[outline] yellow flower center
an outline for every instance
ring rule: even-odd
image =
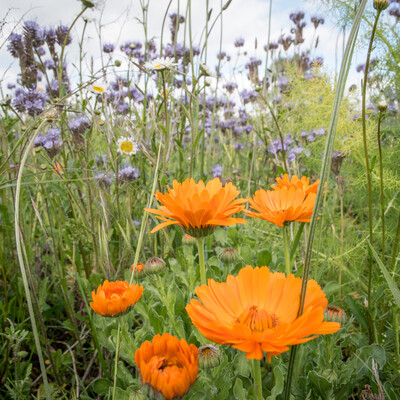
[[[93,90],[97,92],[102,93],[104,90],[105,89],[99,86],[93,86]]]
[[[275,314],[271,314],[267,313],[264,309],[259,309],[254,305],[246,308],[242,313],[237,319],[237,323],[243,324],[248,326],[252,332],[262,332],[268,329],[272,329],[278,326],[279,322],[278,318]]]
[[[133,149],[133,145],[132,143],[128,141],[123,141],[125,142],[122,142],[120,147],[121,151],[128,153],[130,153]]]
[[[161,64],[157,64],[159,65],[154,66],[154,69],[159,69],[164,67],[165,66]]]

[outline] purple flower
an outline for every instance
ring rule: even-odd
[[[20,34],[12,33],[9,37],[8,39],[9,43],[7,47],[8,50],[14,58],[18,58],[22,55],[24,50],[24,46],[22,41],[22,37]]]
[[[103,52],[106,53],[112,53],[114,51],[115,47],[113,44],[104,44],[103,47]]]
[[[7,86],[7,88],[11,90],[15,88],[16,87],[15,83],[8,83]]]
[[[100,187],[101,187],[104,189],[106,189],[110,187],[112,182],[111,177],[107,174],[104,172],[100,172],[95,175],[95,178]]]
[[[215,164],[211,169],[210,173],[213,178],[219,177],[219,179],[222,175],[223,169],[222,165],[218,164]]]
[[[100,154],[95,156],[95,162],[97,166],[98,167],[102,167],[106,166],[108,159],[107,155],[103,154]]]
[[[86,130],[90,128],[91,124],[89,120],[84,116],[81,115],[79,116],[69,122],[69,128],[73,134],[83,134]]]
[[[49,128],[45,136],[40,135],[35,139],[34,144],[35,147],[43,147],[46,151],[50,158],[53,159],[61,150],[62,141],[60,138],[61,128]]]
[[[243,38],[239,38],[235,40],[234,45],[236,47],[242,47],[244,46],[244,42],[245,42]]]
[[[39,91],[35,89],[30,89],[26,91],[22,89],[18,89],[15,94],[17,94],[13,101],[13,104],[18,111],[21,112],[27,111],[30,116],[36,116],[43,112],[45,106],[47,102],[47,95],[43,91]]]
[[[32,42],[32,45],[36,48],[37,48],[43,44],[44,40],[44,33],[39,24],[34,21],[25,21],[23,26],[24,30],[24,35],[27,42]]]
[[[60,46],[64,46],[64,43],[68,33],[69,29],[67,26],[61,25],[56,29],[55,33],[57,42]],[[68,35],[68,37],[66,41],[66,45],[69,45],[72,41],[71,35]]]
[[[257,91],[244,89],[240,94],[244,103],[245,104],[256,101],[257,97],[258,99],[258,93],[256,92]]]
[[[244,147],[242,143],[236,142],[238,143],[234,143],[234,149],[238,151],[242,150]]]
[[[324,18],[316,16],[312,16],[311,18],[311,22],[315,25],[314,26],[316,30],[320,24],[324,24]]]
[[[124,167],[119,171],[118,175],[118,179],[123,182],[128,182],[135,181],[138,179],[139,175],[139,170],[129,165]]]
[[[265,51],[272,50],[272,51],[278,49],[279,45],[278,43],[272,42],[264,46],[264,49]]]
[[[223,88],[225,88],[229,93],[233,93],[233,91],[237,88],[237,84],[233,82],[229,82],[225,84],[224,83]]]

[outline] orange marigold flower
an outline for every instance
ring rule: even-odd
[[[216,226],[229,226],[238,223],[247,223],[244,219],[230,217],[234,214],[243,210],[246,199],[236,199],[240,192],[236,188],[231,182],[223,186],[219,178],[215,178],[206,184],[201,180],[197,183],[192,179],[187,178],[182,184],[174,180],[172,189],[168,187],[168,193],[163,194],[157,191],[155,196],[162,205],[159,210],[155,209],[144,209],[147,211],[156,215],[160,220],[165,221],[154,228],[151,233],[155,232],[166,226],[175,224],[182,226],[185,232],[194,237],[203,237],[212,233]]]
[[[303,189],[307,194],[312,193],[317,193],[319,182],[319,180],[315,181],[314,183],[310,185],[310,179],[304,176],[300,179],[295,175],[290,179],[287,173],[282,178],[278,177],[276,178],[277,184],[271,186],[274,190],[281,189],[285,186],[288,190],[292,187],[299,189]]]
[[[192,344],[189,345],[184,339],[179,339],[167,333],[161,335],[156,335],[151,342],[147,341],[142,344],[135,354],[135,362],[140,371],[142,383],[147,388],[151,387],[154,392],[160,392],[164,396],[165,400],[170,400],[183,397],[185,394],[196,381],[198,373],[198,350],[196,346]]]
[[[271,273],[267,267],[257,267],[247,266],[239,271],[238,276],[229,275],[226,282],[218,283],[209,278],[208,284],[196,288],[196,293],[200,301],[192,299],[186,309],[193,323],[206,338],[220,344],[230,345],[235,348],[245,352],[247,359],[262,359],[263,352],[267,352],[267,357],[270,363],[272,355],[278,355],[288,350],[288,346],[306,342],[316,337],[316,335],[333,333],[340,329],[340,323],[324,321],[324,311],[328,303],[325,295],[320,286],[313,280],[308,281],[303,315],[297,317],[300,302],[301,280],[292,274],[286,277],[285,273]]]
[[[97,292],[92,290],[92,296],[93,302],[89,302],[91,307],[97,314],[104,316],[116,316],[124,312],[138,301],[142,295],[143,291],[143,286],[139,286],[135,284],[130,284],[125,281],[121,281],[109,282],[107,279],[103,284],[98,287]]]
[[[246,214],[251,217],[263,219],[282,227],[285,222],[295,221],[304,222],[310,222],[315,203],[319,180],[309,186],[309,179],[303,176],[300,181],[297,176],[293,176],[291,180],[286,174],[283,178],[277,178],[277,184],[272,186],[272,190],[267,190],[261,189],[257,190],[252,198],[248,197],[250,207],[256,211],[245,210]]]

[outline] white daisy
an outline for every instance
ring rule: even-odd
[[[167,57],[165,58],[156,58],[150,61],[145,63],[144,66],[147,70],[161,71],[165,69],[169,69],[175,65],[176,65],[171,58]]]
[[[108,88],[108,84],[104,82],[96,82],[88,87],[91,92],[95,94],[102,94],[106,92]]]
[[[212,72],[210,68],[207,64],[200,62],[199,65],[200,65],[200,69],[203,74],[208,77],[215,77],[216,75],[216,74]]]
[[[117,149],[118,153],[125,155],[135,155],[139,150],[138,143],[137,145],[136,141],[130,138],[126,137],[122,137],[118,139],[117,144]]]

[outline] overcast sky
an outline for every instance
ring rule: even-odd
[[[84,15],[90,19],[84,42],[85,59],[88,67],[92,56],[97,64],[100,56],[99,27],[101,22],[101,39],[103,43],[114,43],[117,47],[128,40],[144,40],[143,26],[138,20],[142,19],[141,0],[105,0],[95,9],[87,10]],[[223,15],[222,49],[233,56],[237,53],[233,44],[235,39],[241,37],[245,39],[245,48],[249,55],[265,59],[263,46],[267,43],[269,0],[233,0]],[[312,55],[324,57],[324,68],[331,74],[335,73],[336,44],[339,32],[327,15],[315,5],[319,2],[292,0],[273,0],[272,7],[271,41],[275,41],[283,32],[288,34],[290,25],[289,14],[294,11],[305,10],[307,26],[305,30],[306,43],[310,44],[314,29],[310,21],[310,16],[319,15],[325,18],[325,24],[319,27],[317,32],[320,45]],[[1,46],[19,20],[34,20],[44,27],[55,26],[60,23],[69,25],[82,8],[80,0],[1,0],[0,17],[7,15],[0,39]],[[162,23],[169,1],[165,0],[150,0],[148,14],[148,37],[154,37],[158,46],[160,41]],[[205,25],[206,15],[206,0],[192,0],[192,29],[193,45],[198,44]],[[14,81],[19,68],[6,49],[6,44],[0,50],[0,80],[8,68],[3,82],[8,83]],[[219,19],[209,37],[208,54],[208,63],[214,65],[219,48],[221,26]],[[68,62],[78,62],[77,38],[81,36],[83,23],[82,18],[76,25],[73,31],[74,44],[68,47]],[[221,9],[221,0],[209,0],[209,9],[213,9],[211,17],[211,23]],[[361,76],[355,73],[353,68],[348,83],[359,83]],[[164,34],[164,43],[169,42],[169,18],[167,18]],[[167,14],[178,10],[178,0],[173,0]],[[187,1],[179,0],[180,14],[185,14]],[[341,38],[338,55],[339,63],[342,53]],[[357,55],[354,64],[362,62],[361,56]],[[15,32],[20,32],[22,27],[18,26]],[[255,50],[256,39],[258,44]]]

